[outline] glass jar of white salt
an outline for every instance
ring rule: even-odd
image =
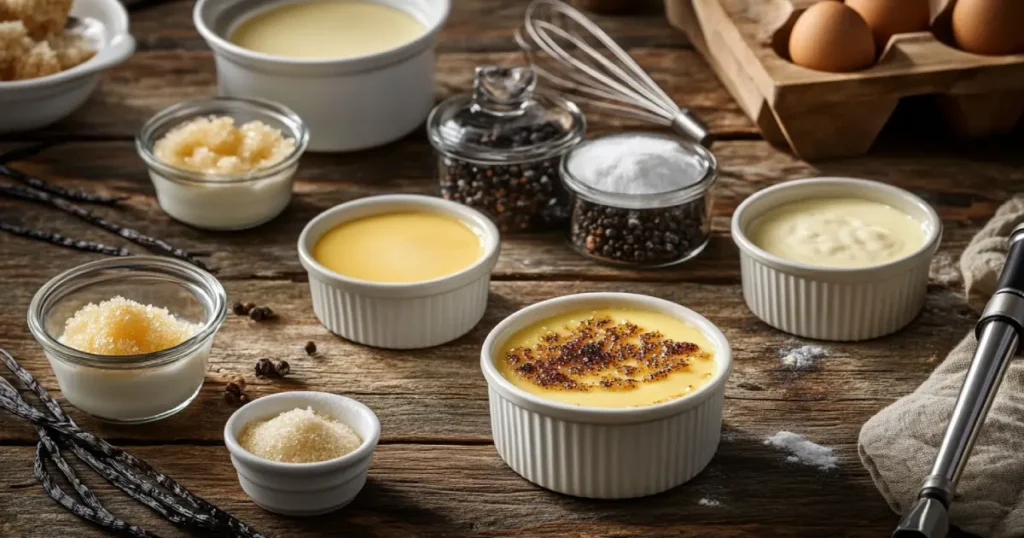
[[[711,188],[717,178],[717,163],[713,155],[703,146],[672,136],[646,132],[631,132],[604,136],[583,142],[566,154],[561,163],[562,180],[571,196],[569,242],[580,253],[604,262],[646,267],[660,267],[683,262],[699,254],[706,246],[710,233],[710,219],[713,200]]]

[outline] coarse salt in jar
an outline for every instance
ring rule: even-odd
[[[101,420],[120,423],[144,423],[167,417],[185,408],[197,395],[203,383],[214,337],[226,315],[226,294],[220,283],[209,273],[183,261],[165,257],[135,256],[100,260],[73,268],[53,278],[39,289],[29,306],[28,323],[30,330],[45,352],[64,397],[76,408]],[[186,338],[166,349],[148,348],[132,355],[132,347],[139,342],[167,340],[174,333]],[[114,353],[104,354],[87,351],[94,348],[113,349]]]
[[[668,135],[646,132],[629,132],[603,136],[581,143],[566,155],[561,164],[562,179],[572,198],[569,240],[574,249],[587,256],[604,262],[645,267],[659,267],[683,262],[699,254],[706,246],[710,233],[710,219],[713,200],[711,188],[717,178],[717,162],[711,153],[701,145]]]
[[[435,107],[427,121],[429,139],[438,154],[438,170],[441,196],[474,208],[489,216],[502,232],[533,232],[553,229],[564,224],[568,216],[568,197],[558,178],[558,167],[561,157],[580,141],[585,129],[585,118],[576,105],[567,100],[535,91],[536,77],[532,67],[477,67],[473,93],[454,96]]]

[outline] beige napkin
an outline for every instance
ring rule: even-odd
[[[975,336],[971,333],[952,350],[944,361],[920,387],[881,411],[865,424],[860,433],[858,447],[861,459],[878,488],[894,511],[901,513],[913,503],[924,478],[928,475],[976,346]],[[983,537],[1000,538],[1024,537],[1024,359],[1018,358],[1011,365],[976,443],[967,467],[960,482],[950,515],[952,525]],[[1024,221],[1024,198],[1013,198],[1004,205],[964,251],[960,262],[969,303],[977,309],[982,308],[995,287],[1006,253],[1006,239],[1014,227]]]

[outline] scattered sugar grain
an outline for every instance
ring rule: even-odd
[[[197,333],[201,326],[177,318],[165,308],[143,304],[118,296],[96,304],[90,303],[80,309],[65,322],[65,329],[59,340],[63,344],[80,351],[107,356],[125,356],[156,352],[178,345]]]
[[[933,258],[929,270],[929,279],[933,282],[948,287],[957,286],[962,280],[962,276],[957,263],[953,256],[947,252],[939,252]]]
[[[348,426],[308,407],[304,409],[298,408],[284,412],[269,420],[249,423],[244,427],[238,442],[243,448],[257,456],[273,461],[289,463],[309,463],[326,461],[337,458],[354,451],[362,444],[362,439]]]
[[[698,502],[699,506],[712,507],[717,507],[721,506],[721,502],[715,499],[704,497],[706,498],[701,498]]]
[[[834,453],[833,449],[812,442],[800,435],[787,431],[780,431],[764,439],[763,444],[790,453],[786,458],[788,462],[815,467],[823,471],[837,468],[839,459]]]
[[[818,361],[827,357],[828,353],[823,347],[814,345],[806,345],[800,347],[791,349],[782,357],[781,362],[786,366],[799,370],[805,370],[813,368]]]

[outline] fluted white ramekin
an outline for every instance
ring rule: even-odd
[[[499,232],[493,223],[481,213],[466,206],[434,197],[418,195],[383,195],[359,199],[337,206],[322,213],[307,224],[299,237],[298,248],[300,262],[307,271],[315,314],[324,326],[334,333],[358,343],[381,348],[406,349],[430,347],[451,341],[470,331],[482,317],[487,305],[490,275],[497,261],[500,249]],[[410,283],[376,283],[341,275],[321,265],[312,255],[313,247],[325,233],[344,222],[374,215],[410,211],[438,213],[459,219],[480,236],[483,249],[481,257],[471,266],[455,274],[427,281]]]
[[[941,241],[942,224],[934,209],[920,198],[904,190],[880,182],[848,178],[823,177],[786,182],[755,193],[742,203],[734,213],[731,226],[732,236],[740,251],[743,294],[748,307],[760,319],[775,328],[801,337],[834,341],[859,341],[883,336],[900,330],[915,318],[924,305],[930,263]],[[925,231],[924,244],[912,254],[885,264],[862,268],[831,268],[814,266],[777,257],[756,246],[746,234],[754,221],[769,210],[785,203],[812,198],[832,198],[836,197],[860,198],[889,205],[921,223]]]
[[[621,499],[652,495],[681,485],[703,470],[716,452],[720,439],[725,387],[732,365],[731,349],[723,333],[704,317],[689,309],[668,301],[648,296],[624,293],[587,293],[560,297],[538,303],[512,314],[492,330],[482,347],[481,367],[488,386],[492,432],[498,453],[513,470],[531,482],[559,493],[588,498]],[[544,319],[569,312],[604,308],[629,308],[655,312],[677,318],[699,329],[714,346],[716,371],[708,383],[685,397],[655,405],[630,408],[601,408],[580,406],[552,401],[522,390],[503,377],[495,365],[496,355],[510,337],[520,330]]]

